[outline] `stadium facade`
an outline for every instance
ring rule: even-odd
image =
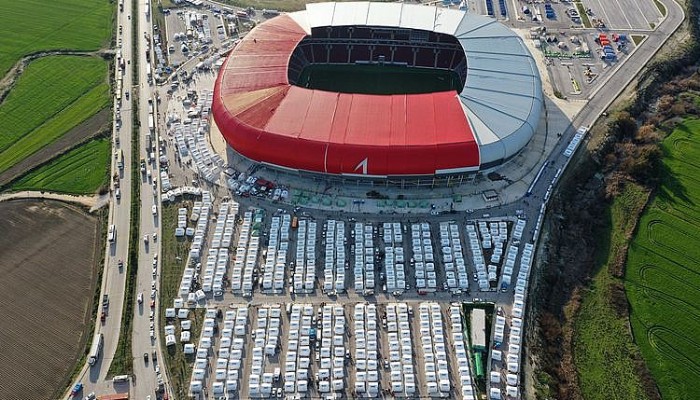
[[[390,178],[464,176],[496,167],[519,153],[534,135],[540,122],[543,100],[540,77],[534,59],[520,37],[492,18],[443,8],[397,3],[308,3],[306,10],[278,16],[257,26],[233,50],[220,70],[216,83],[212,110],[215,121],[228,144],[245,158],[286,170],[352,177]],[[463,86],[462,90],[415,94],[375,95],[331,92],[296,86],[304,67],[311,64],[375,64],[398,65],[414,68],[446,69],[455,72]]]

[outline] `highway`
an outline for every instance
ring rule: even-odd
[[[154,260],[160,253],[160,211],[157,160],[149,157],[149,147],[147,138],[149,134],[155,145],[155,156],[158,157],[156,130],[151,131],[149,127],[149,113],[153,112],[155,117],[155,101],[149,103],[154,94],[152,81],[147,75],[148,61],[145,53],[151,54],[148,59],[153,60],[153,50],[151,45],[152,21],[145,11],[145,4],[140,1],[138,12],[134,14],[134,18],[138,18],[138,33],[135,37],[138,46],[139,68],[139,85],[134,89],[139,99],[138,114],[139,126],[139,149],[140,159],[146,161],[145,169],[139,176],[141,180],[140,193],[140,209],[139,230],[141,238],[139,242],[139,265],[135,293],[143,295],[143,302],[135,306],[133,319],[132,346],[134,361],[134,378],[131,390],[132,399],[156,398],[157,379],[156,367],[161,359],[160,355],[157,322],[157,303],[154,308],[150,307],[152,290],[157,290],[159,285],[160,267],[159,259],[156,259],[158,276],[152,275]],[[152,214],[152,206],[157,206],[157,215]],[[156,363],[152,357],[154,351],[158,355]],[[154,315],[151,320],[151,311]],[[166,371],[162,371],[164,377]]]
[[[117,347],[121,324],[128,257],[130,217],[132,196],[131,189],[131,161],[132,149],[131,145],[132,119],[132,98],[122,97],[121,102],[115,100],[114,110],[115,114],[115,123],[113,131],[114,141],[114,153],[121,149],[124,157],[123,169],[118,168],[116,155],[112,157],[111,175],[118,174],[121,199],[116,198],[116,188],[112,186],[112,198],[109,207],[109,225],[115,224],[116,230],[116,238],[114,243],[106,242],[104,273],[102,278],[100,299],[106,294],[109,300],[108,314],[103,324],[99,322],[100,309],[94,333],[103,333],[105,342],[100,356],[93,367],[86,363],[78,376],[76,382],[80,381],[84,384],[83,396],[93,392],[99,394],[116,392],[111,382],[106,380],[108,371]],[[122,27],[121,35],[117,30],[117,44],[121,43],[122,56],[127,60],[133,59],[131,44],[132,37],[131,22],[128,18],[132,2],[126,1],[124,12],[118,12],[118,25]],[[132,70],[127,63],[123,76],[123,87],[130,87],[133,81]],[[123,260],[124,268],[118,267],[118,260]],[[116,126],[117,115],[121,121],[121,127]]]

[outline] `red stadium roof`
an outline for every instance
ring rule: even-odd
[[[215,86],[213,113],[216,122],[228,143],[239,153],[254,160],[294,169],[337,174],[400,175],[421,175],[479,168],[479,149],[456,91],[406,95],[372,95],[335,93],[298,87],[289,84],[287,69],[291,54],[307,32],[288,15],[282,15],[258,26],[243,39],[231,53],[221,70]]]

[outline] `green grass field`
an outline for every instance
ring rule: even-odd
[[[45,165],[19,179],[12,187],[13,190],[40,190],[76,194],[94,194],[99,188],[107,183],[111,148],[111,142],[105,138],[101,138],[86,143],[62,155]]]
[[[22,56],[40,51],[62,49],[91,51],[108,46],[112,25],[112,15],[115,9],[115,3],[108,0],[0,0],[0,77],[4,75]]]
[[[698,390],[695,386],[700,374],[700,210],[697,206],[700,202],[700,119],[686,119],[663,141],[665,176],[656,196],[647,208],[640,222],[638,231],[631,243],[625,277],[627,294],[631,305],[631,322],[635,339],[659,387],[664,399],[686,399],[697,398]]]
[[[304,69],[297,84],[299,86],[336,92],[370,94],[404,94],[427,93],[439,91],[457,90],[460,86],[458,76],[450,71],[412,68],[382,65],[334,65],[312,64]]]
[[[609,222],[610,229],[598,238],[596,264],[600,266],[593,277],[589,290],[584,296],[575,324],[574,355],[579,375],[579,380],[583,398],[587,400],[629,399],[638,400],[646,398],[634,365],[633,355],[637,351],[624,319],[619,317],[611,304],[612,290],[618,280],[611,275],[608,266],[624,248],[627,238],[626,233],[632,230],[635,221],[627,217],[639,212],[647,199],[646,193],[639,186],[629,183],[622,194],[616,198],[602,217]]]
[[[0,106],[0,172],[3,172],[21,160],[57,139],[108,105],[109,101],[109,86],[106,80],[108,63],[98,57],[58,56],[40,58],[30,64],[6,99]]]

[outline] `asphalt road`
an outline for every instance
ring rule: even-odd
[[[146,52],[150,53],[150,60],[153,60],[153,50],[150,41],[152,30],[152,19],[146,16],[144,5],[140,2],[138,14],[133,16],[138,18],[138,30],[135,39],[138,45],[139,69],[139,86],[134,88],[134,92],[138,94],[139,100],[138,116],[139,124],[139,149],[140,159],[146,160],[146,173],[139,173],[141,184],[140,190],[139,265],[135,292],[143,294],[143,304],[136,304],[134,311],[132,337],[132,348],[134,360],[134,377],[131,388],[131,395],[136,399],[156,398],[155,392],[157,385],[156,367],[161,359],[158,336],[151,337],[151,327],[154,327],[154,335],[158,333],[156,322],[157,307],[150,308],[152,285],[155,280],[155,289],[158,290],[160,271],[160,259],[157,260],[156,277],[152,274],[154,257],[160,254],[160,238],[154,239],[154,233],[159,237],[160,219],[159,186],[153,187],[154,181],[157,186],[158,174],[155,160],[149,162],[147,135],[152,135],[153,143],[157,143],[155,131],[151,133],[149,127],[149,99],[153,98],[154,91],[147,74],[147,65]],[[159,356],[155,363],[151,356],[155,350]],[[157,208],[157,215],[152,214],[154,204]],[[155,100],[151,106],[155,116]],[[152,310],[154,314],[153,320],[150,316]],[[149,35],[147,40],[145,33]]]
[[[131,200],[131,141],[132,119],[131,98],[122,97],[121,104],[115,105],[115,116],[120,115],[122,123],[120,128],[114,127],[114,152],[121,148],[124,158],[124,169],[117,169],[117,159],[113,155],[112,160],[111,175],[118,173],[121,196],[119,200],[114,196],[115,190],[113,186],[109,212],[109,225],[114,224],[116,228],[116,239],[114,243],[107,242],[101,293],[100,299],[105,293],[109,298],[108,316],[102,325],[99,320],[99,311],[94,333],[103,333],[104,343],[100,357],[95,365],[90,366],[86,363],[75,382],[84,383],[83,396],[93,392],[100,394],[117,392],[110,381],[105,380],[118,343],[123,305],[129,242],[130,210]],[[130,12],[131,2],[126,1],[124,12],[118,12],[118,25],[122,25],[122,34],[116,36],[122,40],[121,52],[124,58],[130,61],[133,57],[130,43],[132,39],[131,24],[128,16]],[[133,78],[131,67],[127,64],[123,78],[123,87],[130,87]],[[118,260],[124,260],[124,269],[119,269]],[[115,144],[118,138],[119,145]],[[121,110],[117,111],[117,105]]]

